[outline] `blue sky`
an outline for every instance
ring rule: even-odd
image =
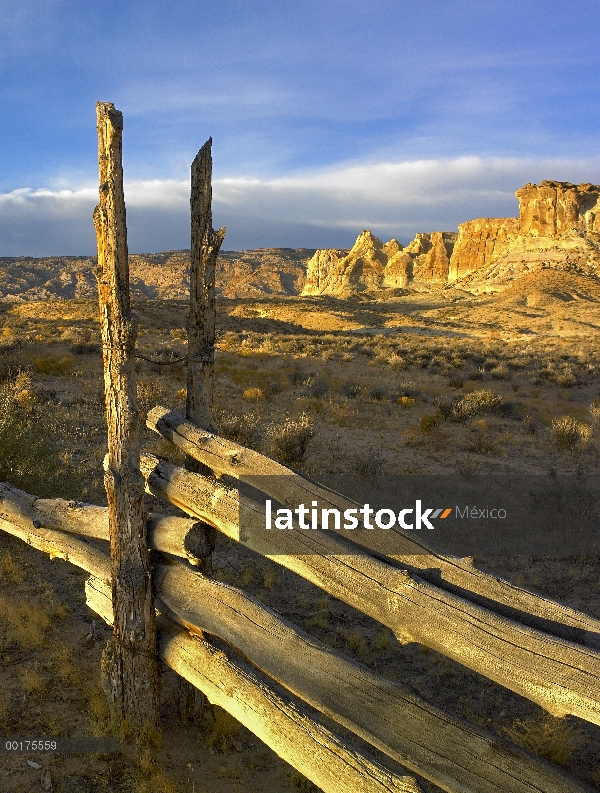
[[[91,215],[97,192],[95,101],[112,101],[124,114],[124,160],[130,251],[141,253],[189,246],[189,166],[199,147],[212,134],[214,163],[214,224],[229,227],[224,248],[281,246],[330,247],[350,245],[362,228],[407,242],[416,231],[451,230],[469,217],[517,215],[514,191],[528,181],[551,179],[600,182],[599,3],[583,0],[575,6],[554,0],[412,0],[344,0],[144,2],[37,0],[0,0],[0,255],[91,254],[96,249]]]

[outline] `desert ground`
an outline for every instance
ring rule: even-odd
[[[549,269],[519,279],[502,292],[475,295],[455,289],[361,293],[346,299],[331,297],[265,297],[218,300],[215,418],[222,434],[280,460],[326,484],[341,474],[451,474],[461,476],[531,474],[553,477],[600,474],[600,285],[596,279]],[[105,440],[101,352],[95,300],[83,299],[0,303],[0,478],[32,494],[106,504],[101,474]],[[213,561],[216,578],[244,587],[269,606],[289,615],[307,631],[393,680],[403,680],[432,702],[555,763],[594,789],[600,789],[600,730],[575,718],[554,719],[535,705],[419,644],[400,645],[389,631],[278,567],[220,538]],[[84,572],[2,535],[0,545],[0,735],[101,735],[106,728],[107,712],[99,680],[100,652],[109,633],[84,603]],[[162,743],[156,746],[156,768],[143,773],[124,755],[1,756],[0,793],[40,790],[40,770],[27,766],[27,758],[49,766],[55,792],[135,791],[217,793],[317,789],[223,712],[210,710],[197,695],[194,714],[185,721],[178,707],[187,694],[170,671],[163,670]],[[139,406],[143,415],[156,404],[184,410],[186,369],[178,360],[186,354],[186,303],[182,300],[138,300],[134,307],[139,326],[138,352],[159,363],[137,360]],[[495,572],[533,590],[600,617],[600,558],[573,550],[571,555],[496,560]],[[146,429],[144,448],[177,460],[177,450]],[[439,790],[419,779],[425,791]],[[148,500],[148,508],[167,510]]]

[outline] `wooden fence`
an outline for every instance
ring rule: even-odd
[[[600,725],[600,621],[474,568],[472,560],[440,555],[421,541],[397,532],[403,554],[387,558],[376,544],[377,532],[353,530],[351,542],[333,531],[265,531],[264,499],[250,497],[248,484],[281,505],[319,500],[320,505],[344,509],[358,506],[341,495],[313,483],[269,458],[197,427],[176,412],[157,406],[148,415],[147,425],[213,471],[213,475],[195,473],[145,453],[140,461],[147,492],[184,510],[191,519],[150,514],[147,520],[147,542],[163,559],[152,570],[158,630],[158,654],[170,667],[220,705],[324,791],[419,791],[414,777],[398,775],[364,754],[309,715],[302,703],[328,716],[410,770],[454,793],[529,792],[566,793],[586,788],[551,765],[502,740],[435,707],[406,686],[391,681],[327,646],[238,588],[210,579],[197,570],[207,551],[198,520],[205,521],[229,537],[288,568],[339,599],[389,627],[402,642],[418,641],[537,703],[556,716],[570,714]],[[0,487],[0,528],[51,555],[65,558],[92,574],[86,584],[87,603],[110,625],[112,618],[110,556],[89,544],[84,537],[109,540],[108,508],[55,499],[40,499],[5,484]],[[219,637],[238,652],[216,649],[203,633]],[[437,585],[426,579],[432,570],[438,571]],[[546,630],[531,626],[542,620]]]
[[[314,712],[323,714],[406,768],[452,793],[576,793],[585,787],[555,767],[509,743],[432,705],[404,684],[395,683],[322,643],[247,593],[209,578],[214,529],[271,559],[391,629],[401,642],[417,641],[533,701],[557,717],[571,714],[600,726],[600,621],[477,569],[470,558],[447,557],[402,532],[395,532],[395,554],[381,544],[382,532],[354,529],[351,540],[332,530],[265,531],[265,498],[283,507],[317,500],[324,509],[357,509],[352,501],[257,453],[212,433],[212,397],[214,364],[215,260],[226,230],[212,230],[210,141],[201,149],[192,167],[192,260],[186,417],[160,406],[148,413],[147,425],[186,453],[185,469],[140,451],[133,362],[136,326],[131,313],[121,158],[122,115],[109,103],[97,103],[101,201],[94,214],[98,238],[100,319],[102,331],[109,453],[104,463],[108,508],[58,499],[42,499],[0,483],[0,529],[55,557],[61,557],[89,572],[85,593],[89,606],[114,628],[103,656],[103,679],[112,710],[138,719],[139,734],[157,721],[157,657],[226,710],[326,793],[413,793],[421,789],[413,775],[394,772],[321,723]],[[182,509],[190,518],[142,513],[143,482],[147,492]],[[103,551],[85,538],[107,541]],[[149,547],[159,561],[150,566]]]

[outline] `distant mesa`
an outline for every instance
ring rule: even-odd
[[[501,291],[517,278],[547,267],[597,277],[600,273],[600,187],[589,183],[577,185],[565,182],[544,181],[539,185],[528,184],[516,192],[520,207],[519,218],[480,218],[460,224],[457,232],[420,233],[404,248],[394,239],[384,244],[369,231],[363,230],[349,253],[333,250],[318,250],[308,263],[303,295],[336,295],[342,297],[360,292],[395,288],[430,289],[435,286],[456,286],[472,292]]]
[[[587,183],[576,185],[567,182],[545,181],[538,185],[528,184],[516,191],[520,209],[518,218],[478,218],[458,225],[458,232],[440,231],[419,234],[404,248],[395,238],[385,244],[367,229],[361,232],[351,250],[271,248],[248,251],[221,251],[217,262],[216,293],[224,298],[331,295],[343,298],[362,293],[378,298],[402,294],[402,290],[425,291],[453,288],[455,295],[503,291],[518,279],[548,269],[600,279],[600,186]],[[96,297],[95,257],[58,256],[41,258],[19,257],[0,259],[0,302]],[[190,251],[178,250],[152,254],[130,254],[130,281],[133,297],[145,299],[188,299]]]

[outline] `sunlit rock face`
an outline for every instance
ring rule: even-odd
[[[318,250],[308,263],[306,280],[302,295],[333,294],[341,296],[355,292],[407,286],[414,280],[447,283],[450,258],[457,234],[450,232],[434,232],[427,234],[418,234],[405,249],[395,238],[384,244],[369,231],[363,230],[349,253],[341,258],[336,250]]]
[[[433,232],[425,235],[417,235],[420,239],[414,247],[424,251],[415,256],[413,266],[413,276],[414,280],[429,282],[447,283],[448,278],[449,264],[457,236],[455,232]],[[416,240],[408,246],[406,250],[410,251]]]
[[[345,252],[331,249],[317,251],[308,263],[306,280],[302,295],[328,294],[343,295],[365,290],[378,289],[383,285],[385,265],[388,261],[388,252],[396,252],[401,248],[395,239],[385,245],[368,230],[363,230],[357,239],[352,249],[345,255],[340,255]]]
[[[458,233],[450,261],[448,275],[448,281],[452,282],[474,271],[481,270],[490,264],[493,260],[506,251],[518,236],[520,231],[519,218],[481,218],[468,221],[458,226]]]
[[[558,237],[571,230],[577,230],[587,233],[600,233],[600,186],[587,183],[576,185],[566,182],[546,181],[538,185],[528,184],[515,192],[520,204],[520,232],[525,235],[545,237]]]

